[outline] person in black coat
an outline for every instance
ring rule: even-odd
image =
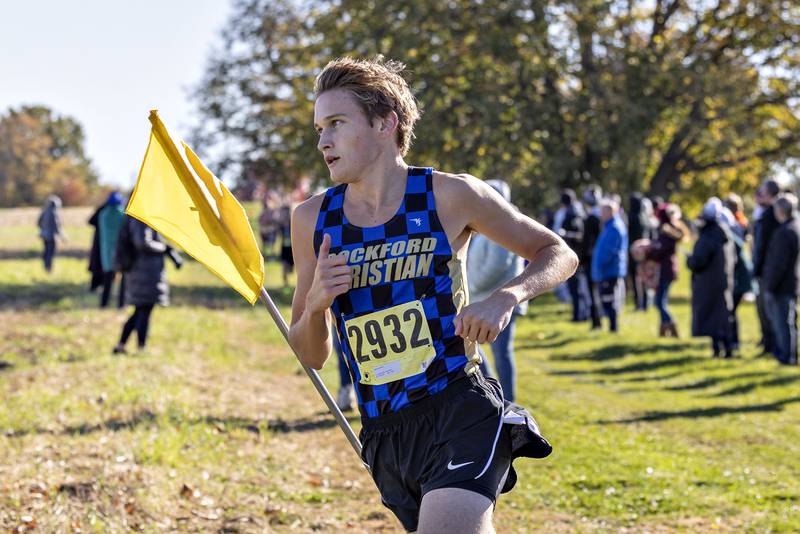
[[[766,309],[764,298],[764,291],[760,287],[762,283],[760,279],[763,273],[763,268],[772,235],[779,225],[774,214],[773,203],[780,191],[778,184],[772,180],[767,180],[758,188],[755,198],[761,212],[754,224],[753,239],[753,252],[752,256],[753,268],[753,276],[759,286],[756,302],[756,306],[762,333],[760,344],[765,354],[771,353],[775,355],[774,335]]]
[[[593,252],[596,243],[602,229],[598,204],[602,197],[602,190],[598,185],[588,186],[582,196],[586,209],[586,215],[583,222],[584,229],[583,252],[579,256],[580,266],[585,274],[589,291],[589,308],[592,325],[592,329],[601,329],[601,305],[598,292],[599,290],[598,283],[591,278],[591,268]]]
[[[576,199],[575,191],[566,188],[561,195],[561,204],[565,211],[564,218],[558,233],[579,258],[583,252],[584,230],[584,215],[582,206]],[[567,283],[572,304],[572,322],[579,322],[587,319],[589,298],[585,291],[588,286],[585,277],[585,272],[579,267]]]
[[[719,349],[724,349],[724,357],[732,358],[732,322],[735,252],[735,246],[727,228],[718,222],[722,212],[722,203],[717,197],[711,197],[704,207],[699,221],[700,233],[692,253],[687,259],[687,266],[692,272],[692,335],[698,337],[708,336],[712,338],[713,355],[718,358],[721,354]]]
[[[126,216],[118,240],[116,252],[115,270],[125,272],[125,302],[135,307],[134,312],[124,324],[118,344],[113,349],[113,354],[126,354],[125,344],[132,333],[136,329],[139,350],[145,349],[151,313],[156,303],[166,307],[169,303],[169,287],[167,282],[163,256],[168,255],[179,269],[182,263],[175,250],[165,244],[159,234],[139,220]]]
[[[766,310],[775,336],[775,353],[779,363],[797,365],[797,309],[798,279],[800,275],[800,222],[797,217],[797,198],[789,193],[777,197],[774,208],[776,219],[780,225],[772,235],[763,265],[761,280]]]

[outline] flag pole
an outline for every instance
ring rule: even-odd
[[[310,368],[303,363],[292,346],[292,350],[298,358],[298,360],[330,411],[334,416],[338,424],[357,454],[361,459],[361,444],[358,438],[355,434],[349,423],[336,404],[319,376],[316,370]],[[263,286],[260,291],[261,299],[289,345],[289,328],[280,312]]]

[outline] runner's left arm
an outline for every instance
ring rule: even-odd
[[[578,258],[560,237],[539,223],[518,211],[487,184],[467,175],[460,181],[461,187],[455,187],[455,201],[470,207],[466,224],[467,228],[484,235],[498,244],[527,259],[529,263],[522,273],[494,292],[484,300],[473,303],[463,308],[456,319],[456,334],[479,343],[491,342],[507,326],[516,305],[533,298],[552,289],[573,275],[578,265]]]

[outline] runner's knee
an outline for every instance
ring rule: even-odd
[[[443,488],[428,492],[424,496],[421,503],[417,534],[448,533],[461,533],[490,534],[494,532],[492,525],[493,502],[485,496],[475,492],[458,488]]]

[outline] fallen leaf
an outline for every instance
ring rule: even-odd
[[[194,491],[186,484],[183,484],[183,485],[180,491],[180,496],[186,499],[190,499],[193,495]]]
[[[282,510],[280,506],[275,505],[271,503],[267,503],[264,509],[264,513],[267,515],[275,514],[281,512]]]
[[[47,490],[44,484],[39,482],[32,484],[29,488],[29,492],[34,495],[38,495],[40,497],[46,497],[49,495]]]
[[[37,523],[36,519],[32,516],[28,515],[20,516],[20,520],[22,524],[17,527],[17,532],[24,532],[29,530],[33,530],[37,528]]]

